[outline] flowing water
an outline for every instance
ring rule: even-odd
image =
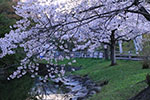
[[[36,80],[35,85],[32,89],[31,94],[33,95],[37,95],[36,97],[40,100],[85,100],[94,94],[98,93],[100,91],[101,87],[96,84],[91,80],[89,80],[91,79],[87,77],[89,76],[80,77],[82,76],[73,75],[70,75],[66,76],[62,78],[58,78],[58,79],[54,81],[54,83],[51,82],[43,83],[38,80]]]

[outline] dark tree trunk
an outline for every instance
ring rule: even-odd
[[[116,65],[116,61],[115,48],[115,41],[116,43],[115,38],[115,30],[113,30],[110,38],[111,38],[110,50],[111,54],[110,56],[111,60],[111,66]]]
[[[115,44],[111,44],[110,51],[111,49],[111,56],[110,54],[111,58],[110,56],[111,60],[111,64],[112,66],[115,65],[116,65],[116,59],[115,48]]]

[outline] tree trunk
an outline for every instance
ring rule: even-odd
[[[116,59],[115,48],[115,44],[111,44],[110,50],[111,52],[111,56],[110,54],[111,58],[110,56],[111,60],[111,66],[116,65]]]
[[[115,41],[116,43],[115,38],[115,31],[117,30],[113,30],[111,36],[110,35],[111,40],[110,49],[111,53],[110,57],[111,55],[110,59],[111,57],[111,66],[116,65],[116,61],[115,48]]]

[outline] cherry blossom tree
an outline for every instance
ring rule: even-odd
[[[115,65],[116,64],[115,51],[115,45],[117,41],[129,41],[134,39],[144,33],[148,33],[150,31],[148,30],[149,24],[149,14],[147,10],[149,5],[145,2],[142,2],[138,0],[114,1],[107,1],[109,2],[103,1],[101,0],[101,4],[95,3],[99,5],[96,6],[96,5],[82,11],[72,11],[74,12],[78,12],[72,16],[74,20],[77,19],[76,22],[66,25],[71,28],[67,30],[71,30],[70,33],[74,33],[71,31],[76,30],[78,31],[73,34],[76,34],[77,33],[77,37],[82,37],[78,39],[81,41],[83,40],[87,40],[90,42],[88,42],[84,45],[79,45],[78,48],[83,48],[83,49],[87,46],[89,46],[91,51],[92,50],[93,50],[99,46],[100,46],[101,43],[108,44],[106,45],[110,46],[111,56],[110,54],[111,61],[111,65]],[[72,29],[72,26],[76,26],[74,27]],[[84,5],[82,8],[79,9],[83,9]],[[75,49],[76,51],[77,49],[77,48]],[[80,36],[78,36],[79,35],[80,33]]]
[[[115,65],[116,63],[115,52],[115,48],[116,42],[121,41],[128,41],[133,40],[137,37],[144,33],[148,33],[149,31],[148,27],[150,27],[149,24],[149,14],[147,10],[145,8],[149,5],[145,3],[141,3],[137,0],[133,1],[130,0],[132,3],[127,6],[123,7],[124,5],[130,3],[128,2],[119,1],[123,3],[123,5],[119,6],[116,4],[119,2],[112,2],[112,4],[117,5],[118,8],[115,8],[117,9],[115,13],[112,13],[110,9],[107,11],[109,11],[110,10],[111,14],[109,14],[104,18],[97,19],[89,23],[91,25],[86,26],[86,28],[83,28],[87,30],[87,26],[89,30],[88,31],[86,37],[88,36],[90,40],[96,44],[95,47],[99,46],[97,44],[101,43],[108,44],[106,45],[110,46],[111,56],[110,54],[111,61],[111,65]],[[111,10],[112,9],[115,9],[114,6],[112,6]],[[96,10],[95,12],[98,14],[98,13]],[[118,9],[122,9],[123,10],[118,10]],[[108,8],[104,8],[107,9],[109,9]],[[95,22],[94,23],[94,24],[91,23]],[[101,15],[100,17],[102,17]],[[83,35],[83,32],[82,33]]]
[[[150,27],[149,24],[149,22],[142,16],[138,14],[127,13],[126,16],[122,17],[121,15],[115,16],[117,18],[113,18],[110,22],[109,20],[109,25],[106,26],[108,27],[103,30],[103,28],[101,28],[101,27],[106,24],[104,23],[98,28],[91,28],[92,32],[93,32],[92,35],[89,36],[94,38],[90,38],[96,40],[97,39],[98,42],[99,40],[99,43],[103,43],[108,45],[109,47],[110,45],[111,57],[111,62],[112,60],[111,65],[112,65],[116,64],[115,53],[115,46],[118,41],[128,41],[133,40],[138,36],[139,36],[144,33],[148,33],[149,31],[147,27]],[[143,27],[141,26],[145,26],[145,28]],[[94,33],[94,36],[93,35]]]
[[[149,27],[150,16],[147,10],[149,5],[147,3],[137,0],[29,0],[25,2],[18,2],[17,6],[13,8],[16,10],[16,14],[23,18],[15,23],[17,24],[10,26],[15,30],[11,30],[8,35],[7,33],[4,38],[0,38],[0,47],[2,52],[0,56],[1,58],[8,54],[15,54],[14,48],[20,47],[24,48],[26,54],[26,58],[22,59],[19,68],[7,79],[13,78],[12,79],[21,77],[27,73],[30,73],[32,77],[38,76],[38,61],[41,57],[41,56],[52,64],[54,59],[56,61],[61,60],[65,58],[69,59],[69,56],[55,58],[54,54],[57,50],[59,46],[65,53],[69,53],[70,51],[68,44],[63,41],[72,41],[74,44],[74,48],[71,50],[74,51],[88,47],[90,51],[92,51],[103,43],[108,45],[111,49],[111,55],[112,65],[116,64],[115,55],[115,45],[116,41],[123,40],[127,40],[128,41],[143,33],[147,33],[149,31],[147,27]],[[48,77],[52,77],[51,71],[47,71],[50,73],[43,78],[45,81]],[[63,44],[61,45],[57,43],[58,39]],[[78,45],[82,42],[85,45]],[[70,39],[75,38],[75,41]]]

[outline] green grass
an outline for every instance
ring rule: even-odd
[[[119,60],[117,61],[118,65],[114,66],[108,66],[110,65],[110,61],[106,61],[98,59],[77,59],[77,63],[72,65],[75,66],[83,66],[81,70],[74,73],[75,74],[83,75],[87,74],[91,77],[90,78],[97,82],[99,82],[103,80],[109,80],[109,81],[108,85],[104,86],[101,91],[101,92],[94,96],[89,99],[92,100],[127,100],[131,97],[135,95],[147,86],[147,84],[143,82],[138,84],[135,84],[143,80],[145,80],[145,77],[147,73],[150,73],[150,69],[142,69],[142,65],[141,62],[137,61],[131,61]],[[69,61],[65,60],[64,62],[61,62],[62,65],[62,63],[66,63]]]

